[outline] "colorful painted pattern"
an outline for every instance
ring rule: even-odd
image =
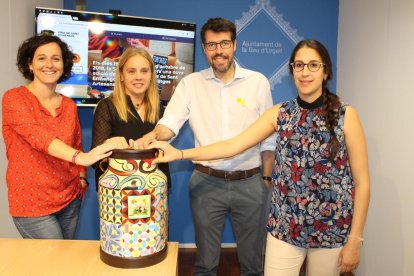
[[[122,224],[122,211],[121,194],[121,190],[117,190],[105,188],[106,187],[99,186],[98,191],[99,198],[99,202],[100,218],[108,222],[112,222],[118,224]]]
[[[165,175],[157,169],[156,165],[152,165],[152,159],[144,160],[125,160],[113,158],[109,160],[109,168],[101,177],[99,184],[100,225],[101,243],[101,247],[103,251],[109,254],[126,258],[131,257],[137,257],[150,255],[161,251],[167,243],[168,223],[167,184]]]
[[[296,99],[282,104],[278,114],[276,140],[276,159],[273,176],[275,180],[272,195],[272,204],[268,224],[268,230],[275,237],[294,245],[305,248],[331,248],[343,246],[350,229],[352,217],[354,194],[354,185],[350,169],[344,138],[343,128],[346,105],[341,102],[339,120],[335,132],[341,146],[338,154],[333,161],[329,159],[329,143],[331,135],[325,126],[325,119],[321,112],[321,106],[314,109],[305,109],[299,106]]]

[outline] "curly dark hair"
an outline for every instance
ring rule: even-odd
[[[326,126],[329,131],[331,135],[330,148],[330,158],[334,159],[339,151],[340,145],[337,137],[334,131],[335,126],[337,126],[339,116],[340,100],[338,96],[330,91],[328,87],[328,82],[333,78],[333,72],[331,59],[328,51],[324,45],[320,42],[316,40],[302,40],[297,44],[292,53],[290,59],[289,64],[293,62],[295,58],[296,54],[301,48],[306,47],[313,49],[319,54],[324,64],[323,68],[327,78],[323,80],[322,87],[323,102],[322,111],[323,115],[326,116]],[[289,66],[291,75],[293,73],[293,68]]]
[[[223,18],[218,17],[216,18],[210,18],[202,27],[201,31],[200,32],[201,38],[203,45],[206,41],[205,40],[205,35],[206,31],[210,30],[217,33],[218,32],[230,32],[231,34],[231,40],[234,42],[236,39],[236,27],[234,23],[228,20]]]
[[[51,35],[38,35],[30,38],[24,41],[20,46],[18,50],[17,56],[17,60],[16,64],[19,70],[26,79],[32,81],[34,80],[34,75],[29,66],[32,62],[34,55],[35,51],[41,46],[51,43],[57,43],[62,51],[63,67],[63,75],[59,78],[58,83],[67,80],[71,76],[71,72],[73,64],[74,54],[70,50],[67,44],[60,39],[59,37]]]

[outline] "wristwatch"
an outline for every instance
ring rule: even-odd
[[[266,181],[270,181],[273,179],[271,177],[267,176],[263,176],[262,179]]]
[[[80,176],[80,180],[84,180],[89,187],[89,183],[86,177]]]

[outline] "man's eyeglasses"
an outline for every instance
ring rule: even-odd
[[[221,45],[219,46],[223,49],[227,49],[231,47],[232,45],[232,41],[230,40],[223,40],[219,42],[209,42],[204,44],[205,48],[210,51],[216,50],[217,49],[217,45]]]
[[[299,72],[304,70],[305,66],[307,66],[309,71],[313,72],[317,72],[322,66],[325,66],[325,64],[321,62],[317,61],[311,61],[307,63],[305,63],[301,61],[295,61],[289,64],[292,66],[293,71]]]

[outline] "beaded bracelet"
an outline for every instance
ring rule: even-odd
[[[76,158],[79,154],[79,153],[82,151],[78,150],[73,154],[72,159],[72,163],[76,164]]]
[[[262,179],[266,181],[272,181],[272,178],[268,176],[263,176]]]

